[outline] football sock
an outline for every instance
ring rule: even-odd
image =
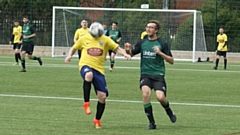
[[[169,107],[169,101],[166,102],[168,103],[163,104],[162,102],[161,104],[164,109],[168,109]]]
[[[25,69],[25,58],[22,58],[21,60],[22,68]]]
[[[143,105],[144,107],[145,113],[148,118],[149,122],[153,124],[155,123],[155,122],[152,111],[152,107],[151,103],[148,103]]]
[[[110,60],[111,66],[112,69],[114,66],[115,60]]]
[[[83,85],[84,101],[87,102],[89,102],[90,97],[91,83],[92,82],[88,82],[84,80]]]
[[[19,61],[20,59],[21,61],[21,57],[20,53],[17,53]]]
[[[94,117],[98,120],[100,120],[102,116],[105,109],[105,103],[100,103],[98,100],[97,108],[96,117]]]
[[[15,60],[18,64],[18,53],[16,53],[15,56]]]
[[[32,55],[32,59],[35,60],[39,60],[39,57],[33,56]]]
[[[227,65],[227,59],[224,59],[224,69],[226,69]]]
[[[218,67],[219,59],[216,59],[216,66],[214,67]]]

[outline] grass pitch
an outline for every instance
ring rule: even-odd
[[[77,58],[74,58],[70,64],[64,64],[64,58],[57,58],[43,57],[43,65],[41,68],[36,61],[26,60],[27,73],[20,73],[21,66],[13,66],[14,60],[13,55],[2,55],[0,58],[0,125],[0,135],[97,135],[165,135],[223,135],[240,134],[240,114],[240,94],[239,87],[240,65],[231,63],[228,64],[228,70],[223,70],[223,63],[221,60],[219,70],[213,70],[213,63],[201,63],[177,62],[173,65],[166,64],[167,71],[166,76],[167,87],[168,89],[167,96],[170,101],[170,105],[176,114],[178,119],[176,123],[171,123],[160,104],[156,102],[154,93],[152,93],[152,101],[154,114],[157,126],[156,130],[147,131],[148,121],[144,113],[143,106],[141,100],[141,92],[139,89],[139,61],[135,60],[130,61],[122,60],[116,60],[116,65],[113,72],[108,72],[109,62],[106,62],[106,78],[109,91],[109,95],[102,121],[103,129],[99,130],[94,129],[92,122],[96,111],[96,97],[93,88],[91,92],[91,108],[93,113],[89,116],[85,115],[82,107],[83,103],[82,84],[82,80],[78,71]]]

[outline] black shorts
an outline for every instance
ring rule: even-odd
[[[166,97],[166,94],[167,88],[166,83],[164,77],[165,76],[158,76],[144,75],[145,74],[141,75],[140,80],[140,88],[144,85],[148,86],[149,87],[151,88],[149,89],[154,89],[155,91],[158,90],[163,91]]]
[[[217,55],[221,56],[226,57],[226,53],[228,52],[225,51],[217,51]]]
[[[32,54],[34,50],[34,43],[32,42],[23,42],[21,51],[26,51],[27,54],[32,55]]]
[[[108,51],[109,55],[110,57],[112,53],[116,54],[116,51],[110,50]]]
[[[20,49],[21,48],[21,44],[15,43],[13,45],[13,50],[18,49]]]

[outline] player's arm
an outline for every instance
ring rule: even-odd
[[[31,25],[30,30],[32,34],[28,36],[23,35],[23,38],[26,39],[27,38],[31,38],[36,37],[36,35],[35,31]]]
[[[13,33],[9,42],[9,46],[10,45],[12,44],[14,39],[14,36]]]
[[[115,51],[123,56],[128,60],[132,59],[130,58],[132,57],[128,54],[127,54],[125,50],[118,46]]]
[[[132,56],[136,55],[136,54],[140,53],[141,49],[141,43],[143,42],[138,42],[133,48],[132,45],[130,43],[126,42],[124,45],[124,50],[125,48],[126,53]]]
[[[66,63],[70,62],[73,55],[75,54],[76,50],[74,47],[71,47],[68,53],[68,55],[65,59],[65,63]]]
[[[74,43],[76,43],[78,39],[79,36],[78,31],[77,29],[74,35],[74,40],[73,38]]]
[[[118,39],[116,40],[119,44],[120,43],[122,36],[120,30],[119,32]]]
[[[224,39],[225,43],[222,48],[223,49],[226,45],[227,47],[228,41],[227,40],[227,36],[226,35]]]
[[[156,54],[160,55],[163,59],[166,59],[164,60],[171,64],[174,64],[174,60],[171,53],[171,52],[169,47],[166,42],[163,46],[163,50],[162,51],[158,48],[160,47],[153,47],[153,48],[156,53]]]

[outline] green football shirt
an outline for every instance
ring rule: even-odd
[[[34,33],[35,33],[34,29],[28,24],[27,25],[23,25],[22,30],[23,35],[25,36],[29,36],[33,34]],[[22,42],[29,42],[33,41],[33,38],[27,38],[22,40],[24,41]]]
[[[159,47],[160,50],[167,55],[172,57],[172,55],[169,47],[167,43],[166,43],[159,38],[155,40],[151,40],[145,39],[139,42],[133,47],[132,51],[131,51],[133,55],[135,55],[139,53],[141,53],[141,62],[140,66],[141,74],[151,75],[156,76],[160,75],[163,76],[165,75],[165,68],[164,59],[159,55],[154,52],[153,47]]]
[[[111,39],[117,43],[118,43],[117,40],[117,39],[121,37],[121,32],[118,30],[108,30],[106,34],[106,36],[111,36]]]

